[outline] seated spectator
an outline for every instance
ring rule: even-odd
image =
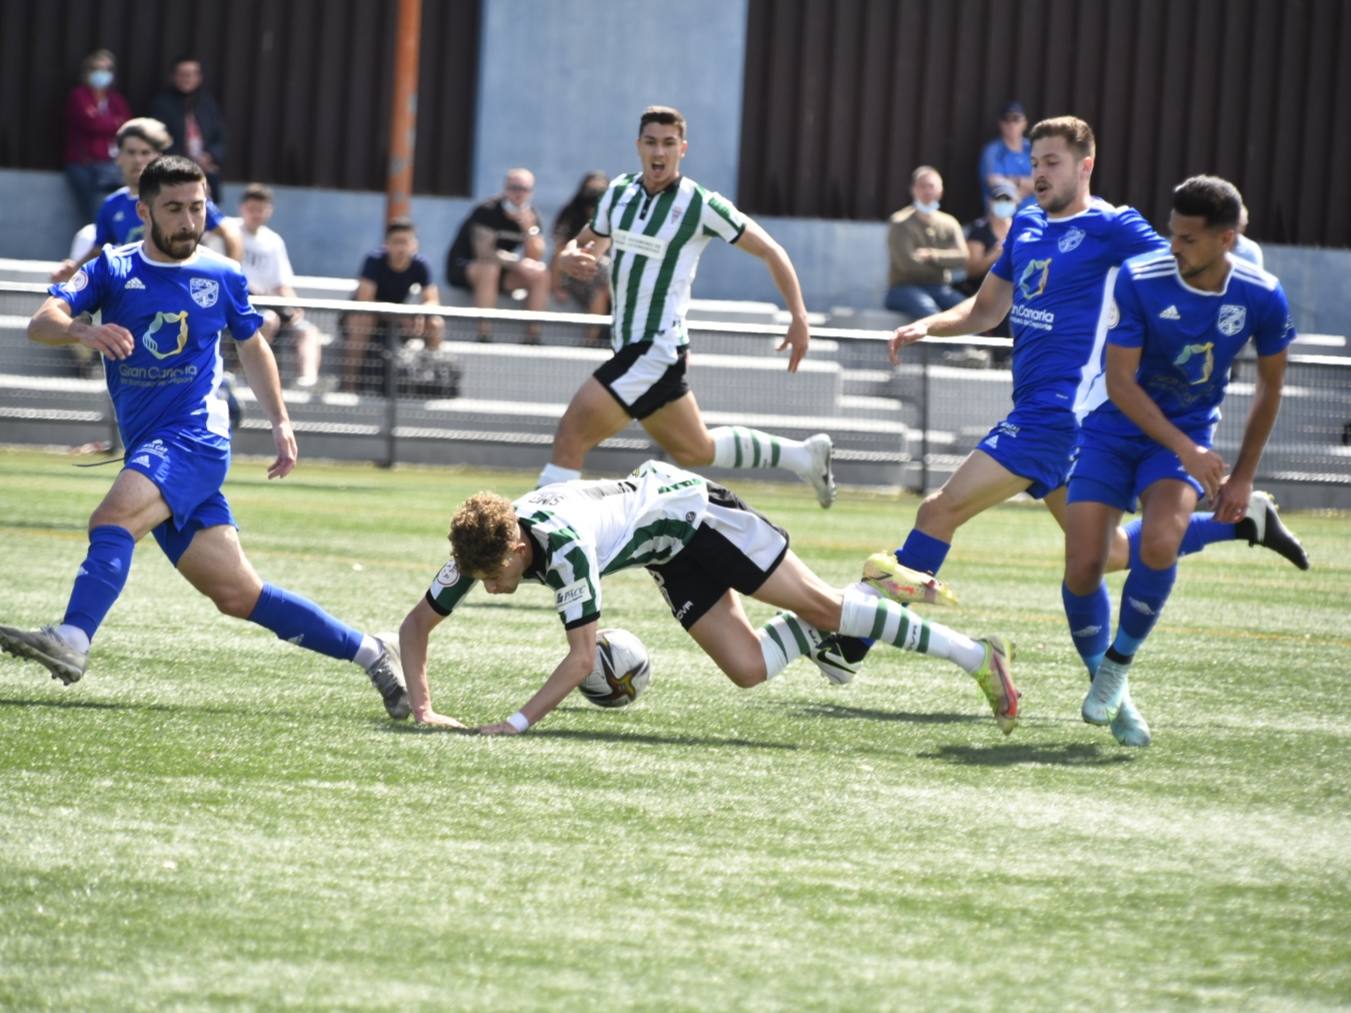
[[[409,218],[394,218],[386,225],[385,245],[367,256],[362,267],[355,296],[356,301],[383,303],[403,303],[415,294],[421,304],[439,306],[439,293],[433,281],[429,264],[418,252],[418,240],[414,225]],[[367,348],[374,336],[382,343],[388,333],[387,328],[396,328],[400,340],[421,339],[430,350],[440,348],[445,324],[440,316],[406,315],[393,320],[379,319],[373,313],[355,312],[347,315],[345,322],[347,355],[342,390],[356,392],[360,389]]]
[[[914,202],[891,216],[888,237],[890,260],[890,286],[885,301],[886,308],[916,319],[953,307],[966,297],[952,287],[952,282],[962,278],[967,260],[967,249],[960,224],[953,216],[939,210],[943,189],[942,177],[932,166],[919,166],[912,174],[911,192]]]
[[[577,190],[555,219],[553,230],[554,257],[551,266],[552,287],[555,300],[560,303],[572,302],[586,312],[603,315],[610,313],[609,267],[610,259],[607,254],[598,261],[598,271],[586,282],[568,274],[561,269],[559,254],[578,233],[593,220],[598,203],[608,188],[609,180],[605,173],[597,170],[588,173],[583,178]],[[597,343],[605,340],[601,327],[589,327],[587,333],[588,342]]]
[[[115,159],[117,151],[116,137],[119,127],[130,118],[130,108],[125,98],[113,87],[115,64],[113,53],[105,49],[98,49],[86,56],[81,65],[80,83],[69,92],[64,111],[65,141],[65,174],[83,222],[92,222],[104,197],[119,186],[120,174]]]
[[[1249,221],[1249,213],[1245,203],[1241,207],[1237,233],[1233,251],[1233,255],[1251,262],[1260,268],[1264,267],[1264,254],[1259,244],[1247,237],[1246,232]]]
[[[967,245],[966,278],[956,288],[968,295],[975,295],[984,278],[999,256],[1018,207],[1018,192],[1012,184],[998,183],[993,188],[986,214],[967,224],[963,230]]]
[[[172,138],[159,120],[144,117],[128,120],[117,132],[118,155],[116,160],[125,185],[103,201],[95,220],[94,244],[83,257],[65,260],[51,275],[52,282],[60,283],[70,278],[80,265],[98,256],[105,245],[119,246],[143,239],[144,225],[137,208],[139,179],[145,167],[168,148]],[[208,199],[205,219],[206,233],[218,236],[222,241],[226,255],[237,261],[242,258],[242,244],[237,231],[224,217],[215,203]]]
[[[507,172],[503,192],[479,204],[463,223],[447,254],[446,274],[449,285],[473,292],[475,307],[482,309],[494,308],[499,293],[524,288],[527,292],[526,308],[536,311],[546,310],[551,277],[543,261],[544,247],[539,215],[531,206],[534,184],[533,173],[517,167]],[[479,340],[491,340],[491,322],[480,319],[478,326]],[[538,341],[539,324],[531,324],[527,334]]]
[[[284,239],[267,225],[274,211],[274,195],[269,187],[254,182],[246,188],[240,203],[240,217],[231,221],[238,223],[243,243],[243,268],[251,294],[295,298],[294,275]],[[296,353],[297,387],[313,388],[318,381],[322,336],[315,324],[305,319],[303,309],[302,308],[262,309],[263,323],[259,333],[271,345],[280,334],[285,334],[292,343]]]
[[[1010,101],[1001,109],[998,123],[1001,136],[989,142],[982,150],[979,171],[983,199],[987,201],[993,196],[993,187],[1001,181],[1016,187],[1019,203],[1033,193],[1031,154],[1031,142],[1024,137],[1027,126],[1027,118],[1023,107],[1018,101]]]
[[[223,199],[221,168],[225,158],[227,138],[225,117],[214,97],[202,87],[203,79],[202,65],[196,57],[184,55],[175,61],[172,69],[169,88],[154,97],[150,104],[150,115],[165,124],[173,140],[168,153],[184,155],[200,165],[206,175],[210,194]]]

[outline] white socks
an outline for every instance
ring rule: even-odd
[[[90,639],[84,630],[72,625],[63,623],[54,627],[55,634],[71,649],[80,653],[88,653],[90,646]]]
[[[781,613],[770,620],[757,633],[765,663],[767,680],[775,678],[794,660],[810,654],[810,639],[805,631],[806,624],[793,613]]]
[[[565,468],[549,462],[541,471],[537,483],[537,488],[561,482],[575,481],[581,479],[581,470]]]
[[[804,443],[740,426],[722,426],[709,430],[715,449],[713,466],[721,468],[784,468],[801,475],[812,469],[811,453]]]
[[[364,669],[368,669],[379,659],[381,652],[380,642],[375,638],[367,634],[363,634],[362,642],[353,660],[358,665]]]
[[[882,597],[871,597],[851,587],[844,591],[840,632],[845,635],[880,640],[902,649],[951,660],[969,673],[977,671],[984,662],[984,648],[969,637],[936,623],[928,621],[903,606]]]

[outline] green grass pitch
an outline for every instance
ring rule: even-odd
[[[1290,514],[1315,563],[1309,574],[1240,543],[1187,559],[1163,620],[1136,663],[1133,693],[1156,733],[1150,750],[1127,751],[1077,717],[1086,684],[1060,612],[1060,535],[1041,507],[1009,504],[975,520],[960,535],[945,572],[963,606],[928,614],[967,633],[1007,632],[1016,639],[1025,719],[1011,739],[1000,736],[976,687],[948,664],[879,648],[853,685],[833,688],[803,661],[770,686],[740,692],[685,637],[642,572],[608,578],[604,622],[636,631],[653,654],[653,685],[635,707],[605,712],[575,697],[524,738],[489,739],[433,733],[390,722],[359,670],[281,644],[260,628],[219,616],[179,578],[147,538],[80,685],[64,689],[32,665],[0,657],[0,1008],[244,1007],[538,1009],[839,1009],[1136,1007],[1336,1008],[1351,1004],[1351,752],[1347,728],[1351,531],[1345,515]],[[518,495],[532,483],[528,474],[305,464],[285,482],[265,482],[263,461],[239,460],[227,485],[251,559],[266,579],[307,595],[369,632],[395,628],[444,560],[450,510],[479,487]],[[84,526],[115,469],[76,470],[61,456],[0,450],[0,622],[27,625],[57,620],[85,545]],[[565,641],[544,589],[529,585],[512,599],[475,593],[432,640],[432,684],[437,708],[473,723],[502,719],[527,699],[562,653]],[[867,552],[894,544],[912,520],[916,501],[846,490],[834,510],[820,512],[803,486],[737,485],[738,492],[793,533],[796,552],[831,581],[850,582]]]

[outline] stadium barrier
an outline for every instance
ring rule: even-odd
[[[556,424],[577,386],[609,356],[608,318],[579,314],[361,303],[335,299],[259,298],[258,308],[304,310],[304,319],[324,336],[317,384],[299,387],[293,336],[282,333],[274,343],[288,406],[305,456],[371,460],[387,466],[402,462],[536,468],[546,461]],[[927,339],[902,351],[902,365],[893,369],[886,354],[887,331],[814,328],[810,353],[794,376],[785,373],[785,353],[774,354],[783,325],[691,320],[690,382],[709,425],[744,424],[798,439],[825,430],[835,440],[838,480],[844,484],[926,490],[939,485],[1011,405],[1010,341],[998,338]],[[26,340],[25,325],[46,294],[41,283],[0,281],[0,442],[76,445],[117,442],[99,362],[68,349],[42,347]],[[1307,489],[1296,499],[1305,506],[1351,502],[1351,357],[1292,354],[1282,407],[1258,476],[1264,484]],[[1256,374],[1250,352],[1236,367],[1215,445],[1230,462],[1236,457]],[[242,453],[270,454],[270,433],[226,340],[222,350],[242,412],[235,443]],[[636,423],[601,445],[587,462],[590,469],[616,472],[662,453]],[[757,477],[788,477],[768,470]]]

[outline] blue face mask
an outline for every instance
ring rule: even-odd
[[[1008,219],[1013,217],[1017,208],[1017,202],[1010,200],[996,200],[991,203],[991,213],[996,217],[1003,219]]]
[[[108,70],[94,70],[89,73],[88,78],[88,82],[92,88],[103,90],[110,86],[114,78],[113,72]]]

